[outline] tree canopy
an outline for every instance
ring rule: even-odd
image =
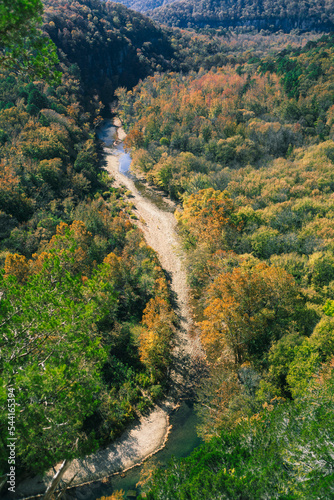
[[[56,71],[55,66],[59,62],[55,45],[41,32],[43,5],[40,0],[3,0],[0,6],[0,67],[12,68],[25,74],[27,73],[39,77],[44,77],[51,81],[55,79],[59,81],[60,75],[59,71]]]

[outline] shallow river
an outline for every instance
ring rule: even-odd
[[[165,466],[173,456],[180,458],[189,455],[193,449],[201,443],[201,439],[196,434],[197,417],[191,402],[184,401],[178,410],[170,417],[170,421],[173,427],[171,431],[165,448],[159,452],[150,459],[150,463],[159,463],[159,466]],[[141,466],[132,469],[123,475],[117,475],[103,481],[98,481],[84,486],[71,489],[67,492],[66,498],[70,499],[85,500],[95,500],[104,496],[110,495],[116,490],[124,490],[126,495],[135,491],[138,495],[140,492],[140,488],[136,486],[140,478]]]
[[[165,448],[152,457],[150,461],[154,463],[159,463],[162,467],[168,463],[172,456],[180,458],[189,455],[193,449],[201,443],[201,439],[196,434],[197,417],[191,401],[182,401],[181,405],[170,417],[170,421],[172,428]],[[89,500],[95,500],[103,496],[111,495],[113,491],[122,489],[127,494],[140,493],[140,489],[137,485],[140,478],[140,473],[143,466],[138,466],[129,471],[122,476],[120,475],[113,476],[102,481],[98,481],[85,486],[73,488],[69,490],[66,496],[68,499]],[[130,177],[134,180],[137,189],[142,197],[156,206],[167,211],[171,211],[171,207],[164,201],[164,197],[157,193],[151,191],[130,172],[131,160],[130,154],[125,152],[122,143],[114,146],[116,128],[112,125],[110,121],[106,121],[101,127],[98,136],[110,150],[109,154],[118,156],[119,162],[119,172],[124,175]],[[128,498],[135,498],[132,495]]]

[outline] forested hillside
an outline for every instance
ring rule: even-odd
[[[113,91],[120,85],[125,85],[129,88],[136,84],[138,80],[154,72],[171,69],[171,60],[174,56],[174,50],[166,33],[159,26],[140,14],[130,11],[121,5],[110,2],[102,2],[98,0],[79,0],[70,3],[64,0],[46,0],[44,14],[44,29],[61,52],[65,53],[68,60],[71,64],[75,64],[80,71],[81,80],[86,90],[97,90],[104,103],[112,99]]]
[[[8,424],[7,387],[14,388],[18,414],[15,422],[16,448],[16,477],[19,482],[22,474],[43,472],[61,460],[89,453],[117,436],[127,424],[145,412],[161,394],[166,384],[176,322],[165,275],[153,250],[146,245],[141,232],[133,225],[135,221],[123,190],[114,188],[102,165],[100,146],[95,135],[103,106],[90,80],[81,78],[90,69],[85,62],[94,60],[96,47],[85,32],[87,50],[77,61],[73,56],[79,48],[69,42],[75,31],[66,39],[71,20],[66,11],[53,11],[50,3],[48,27],[56,33],[56,40],[63,49],[59,51],[62,75],[61,84],[54,84],[38,78],[33,81],[13,71],[0,70],[0,241],[1,391],[1,426],[0,471],[6,474],[8,467],[7,430]],[[114,45],[117,60],[121,65],[123,49],[125,65],[127,51],[136,53],[128,38],[120,40],[120,46]],[[82,7],[86,23],[96,22],[89,7],[76,3]],[[95,30],[92,34],[98,46],[103,42]],[[76,9],[72,17],[81,25]],[[127,9],[120,7],[119,16]],[[58,1],[54,7],[62,9]],[[143,61],[143,75],[147,69]]]
[[[120,3],[124,5],[129,8],[139,12],[146,12],[162,6],[167,5],[176,1],[177,0],[116,0],[116,3]]]
[[[171,4],[156,8],[150,14],[153,19],[172,26],[202,28],[206,26],[215,27],[237,27],[262,29],[290,31],[294,29],[307,30],[315,29],[320,31],[331,30],[333,26],[333,3],[325,0],[298,1],[280,0],[276,1],[268,0],[243,0],[236,2],[232,0],[180,0]]]
[[[179,204],[175,214],[185,254],[195,331],[199,332],[205,356],[205,366],[196,390],[196,410],[201,421],[197,430],[206,443],[187,458],[147,472],[141,482],[143,498],[172,500],[193,499],[331,499],[334,495],[333,457],[334,275],[334,35],[224,33],[224,29],[203,33],[163,27],[117,3],[94,0],[45,0],[43,31],[57,46],[59,62],[52,56],[45,80],[40,71],[49,55],[30,67],[37,49],[25,39],[16,48],[24,47],[30,63],[6,64],[7,48],[1,44],[0,79],[0,356],[0,476],[8,473],[8,395],[15,391],[17,416],[15,424],[17,481],[28,474],[42,473],[60,461],[91,453],[120,435],[128,424],[145,413],[168,391],[179,322],[166,274],[137,226],[129,191],[115,187],[103,167],[102,147],[95,134],[104,114],[110,115],[109,103],[118,98],[118,113],[128,134],[124,144],[133,157],[133,168],[154,187]],[[333,24],[332,2],[179,2],[154,11],[155,18],[180,26],[253,26],[270,30],[295,28],[327,30]]]
[[[331,458],[333,394],[333,295],[334,273],[332,220],[333,176],[333,57],[333,37],[324,37],[297,50],[287,49],[273,56],[249,59],[248,63],[192,73],[186,77],[176,74],[158,75],[139,84],[131,94],[119,89],[119,112],[128,123],[129,133],[126,142],[132,149],[135,165],[150,181],[184,204],[177,214],[179,230],[189,257],[188,267],[194,310],[208,364],[208,375],[198,393],[198,410],[201,417],[200,433],[210,443],[184,462],[171,465],[167,472],[157,472],[147,498],[278,498],[279,491],[286,498],[329,498],[334,485]],[[310,456],[317,466],[308,468]]]

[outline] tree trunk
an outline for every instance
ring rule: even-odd
[[[69,460],[64,460],[64,461],[54,476],[43,497],[43,500],[51,500],[53,495],[61,480],[64,474],[68,468],[70,464]]]

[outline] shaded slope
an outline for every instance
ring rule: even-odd
[[[170,66],[170,61],[174,54],[170,41],[164,31],[148,18],[138,13],[133,12],[122,5],[98,0],[81,0],[70,2],[63,0],[45,0],[44,29],[71,64],[75,64],[87,91],[97,90],[105,102],[109,102],[112,98],[113,91],[119,86],[131,87],[143,78],[157,70],[167,70]]]

